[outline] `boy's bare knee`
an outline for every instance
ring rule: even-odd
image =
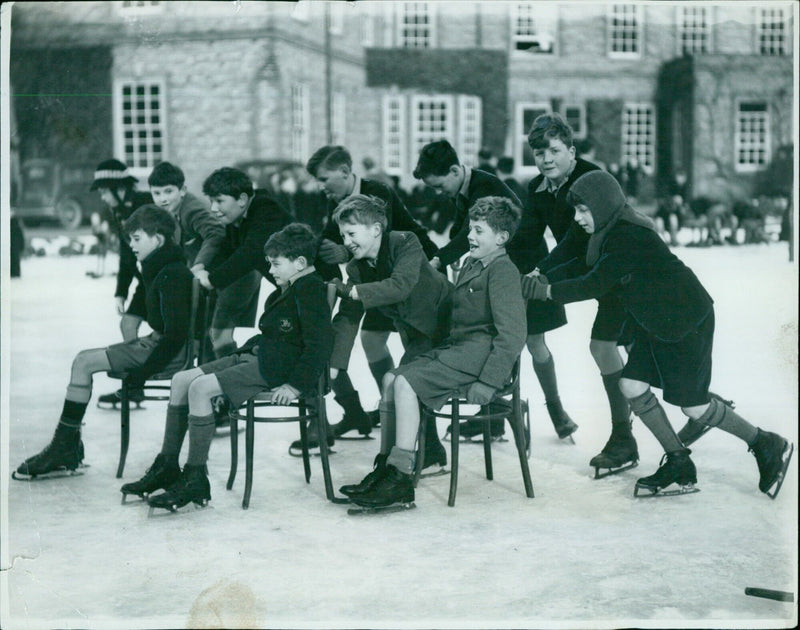
[[[620,378],[619,383],[619,387],[624,396],[629,399],[638,397],[648,391],[649,385],[643,382],[624,378]]]
[[[414,391],[410,384],[403,375],[399,375],[394,378],[393,387],[396,396],[400,396],[404,394],[407,394]]]
[[[550,356],[550,352],[548,347],[546,344],[544,334],[536,334],[534,335],[529,335],[526,340],[527,347],[534,361],[538,363],[542,363],[547,362]]]
[[[388,391],[388,389],[392,387],[396,377],[393,373],[387,372],[384,376],[382,380],[382,387],[383,391]]]

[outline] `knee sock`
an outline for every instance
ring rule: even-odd
[[[411,475],[414,473],[415,465],[415,452],[407,450],[394,446],[391,450],[386,463],[393,466],[406,475]]]
[[[680,451],[685,448],[676,434],[660,404],[652,392],[648,390],[643,394],[629,400],[631,408],[653,434],[666,452]]]
[[[331,384],[335,397],[345,399],[348,395],[356,393],[348,374],[345,370],[339,370],[338,374]]]
[[[188,405],[168,405],[167,409],[164,436],[161,451],[163,455],[178,457],[181,449],[188,426],[188,417],[189,409]]]
[[[221,358],[233,353],[238,347],[235,342],[223,344],[214,349],[214,354],[217,359]]]
[[[708,408],[701,417],[695,420],[699,423],[718,428],[736,436],[745,441],[748,445],[752,445],[756,440],[758,433],[758,429],[740,416],[732,409],[716,399],[712,399]]]
[[[632,403],[629,407],[629,402],[622,393],[619,386],[622,370],[610,374],[602,375],[604,387],[606,391],[610,407],[612,426],[621,425],[616,428],[630,427],[629,426]]]
[[[381,400],[379,406],[379,410],[381,425],[381,444],[380,453],[388,455],[392,449],[394,445],[396,437],[396,420],[394,402]]]
[[[560,400],[552,353],[546,361],[540,363],[533,360],[533,367],[538,380],[547,402],[555,403]]]
[[[202,416],[188,415],[189,431],[189,450],[186,462],[187,465],[196,466],[202,466],[206,464],[211,443],[213,439],[215,428],[215,421],[213,413],[208,415]]]
[[[60,425],[79,431],[88,403],[89,402],[78,402],[69,399],[65,399],[60,419]]]
[[[369,362],[369,368],[374,378],[380,392],[382,393],[382,385],[384,376],[395,367],[391,354],[374,362]]]

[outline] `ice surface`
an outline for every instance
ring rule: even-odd
[[[84,429],[87,469],[80,477],[34,482],[1,481],[9,516],[3,531],[3,628],[210,627],[790,627],[796,625],[796,605],[744,596],[747,585],[797,593],[797,458],[776,502],[758,492],[756,463],[741,440],[715,430],[693,447],[701,493],[665,499],[635,500],[632,495],[635,478],[655,471],[661,455],[657,443],[639,421],[633,426],[642,457],[639,468],[596,482],[587,461],[604,445],[610,427],[604,391],[587,346],[595,303],[568,306],[569,325],[546,336],[555,359],[564,406],[579,425],[575,446],[557,441],[526,352],[523,362],[523,397],[529,399],[533,415],[532,472],[536,498],[526,499],[512,441],[493,445],[495,482],[485,481],[480,446],[462,445],[457,505],[446,506],[449,476],[423,480],[417,492],[417,510],[374,517],[347,517],[345,507],[326,502],[318,460],[313,461],[311,485],[304,483],[301,461],[286,453],[297,426],[261,425],[257,428],[255,480],[250,510],[242,511],[243,462],[233,491],[224,490],[230,458],[227,437],[214,440],[209,460],[212,500],[208,509],[150,518],[143,503],[120,504],[120,484],[139,478],[160,449],[165,403],[152,402],[132,414],[131,446],[123,480],[114,478],[119,448],[119,414],[89,406]],[[785,245],[675,250],[692,267],[715,299],[717,324],[712,389],[736,401],[740,414],[797,442],[797,266],[788,262]],[[9,436],[9,469],[47,444],[60,412],[72,357],[79,350],[120,340],[113,300],[114,278],[90,279],[83,272],[94,269],[93,257],[48,257],[23,260],[23,276],[2,289],[10,298],[10,413],[1,427]],[[380,441],[338,441],[331,461],[335,485],[357,481],[368,471]],[[376,407],[378,395],[359,347],[353,359],[352,377],[367,409]],[[95,396],[112,390],[117,383],[100,374],[95,379]],[[342,413],[331,397],[328,402],[332,422]],[[683,424],[679,409],[667,408],[673,423]],[[390,346],[398,359],[401,347],[394,334]],[[240,342],[249,331],[236,331]]]

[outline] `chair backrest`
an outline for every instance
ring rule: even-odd
[[[206,333],[208,317],[208,308],[209,302],[207,292],[202,286],[198,279],[194,278],[192,282],[191,305],[190,309],[189,330],[189,337],[187,343],[187,347],[186,360],[182,369],[188,369],[194,367],[200,354]],[[202,313],[199,313],[201,305],[202,298]]]

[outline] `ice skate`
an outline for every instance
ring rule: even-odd
[[[375,428],[380,427],[380,413],[378,409],[366,412],[367,415],[370,420],[372,427]]]
[[[460,442],[465,443],[483,443],[484,420],[470,418],[461,422],[459,426]],[[508,400],[499,399],[481,407],[478,413],[482,415],[493,413],[501,413],[506,412],[508,417],[512,414],[511,404]],[[504,442],[508,440],[504,437],[505,431],[505,418],[498,418],[490,421],[490,440],[493,442]],[[451,434],[451,427],[448,425],[445,436],[445,440],[449,441]]]
[[[148,468],[144,476],[137,481],[125,484],[121,488],[122,498],[121,502],[124,504],[128,495],[135,495],[146,500],[149,495],[159,489],[166,489],[176,482],[180,476],[181,472],[178,464],[177,457],[168,457],[162,454],[159,454],[152,465]]]
[[[59,424],[51,441],[41,452],[25,460],[12,474],[13,479],[22,481],[81,475],[84,473],[79,469],[86,467],[82,463],[84,456],[84,449],[79,430]]]
[[[423,471],[428,470],[428,472],[422,472],[419,478],[425,478],[445,475],[449,474],[449,470],[445,468],[447,464],[447,454],[445,449],[436,436],[432,441],[429,437],[426,441],[423,464]],[[437,468],[430,470],[433,467]]]
[[[318,449],[320,445],[319,441],[316,418],[308,424],[307,435],[307,441],[309,453],[319,455]],[[288,451],[291,456],[298,457],[302,457],[302,447],[301,440],[299,439],[292,442]],[[329,449],[333,446],[335,442],[330,425],[327,425],[327,444]],[[329,454],[333,454],[334,451],[329,450]]]
[[[613,426],[611,435],[601,452],[590,460],[590,464],[595,470],[595,479],[601,479],[608,476],[617,474],[637,466],[639,458],[637,443],[630,430],[630,422],[625,425],[619,425]]]
[[[99,408],[116,410],[121,403],[121,389],[111,393],[99,396],[97,401],[97,405]],[[144,391],[140,389],[129,391],[129,401],[138,409],[142,408],[141,404],[144,399]]]
[[[781,488],[794,450],[794,445],[779,435],[759,429],[756,440],[748,449],[755,456],[760,475],[759,486],[760,491],[768,495],[771,499],[775,499]]]
[[[416,507],[414,503],[415,496],[412,475],[403,473],[393,466],[389,464],[382,479],[369,491],[363,494],[352,496],[350,501],[358,506],[348,509],[348,514],[354,515],[359,514],[367,514],[398,511],[412,509]]]
[[[695,486],[697,482],[695,466],[689,457],[689,449],[666,453],[662,458],[660,466],[654,474],[637,480],[634,491],[634,497],[661,497],[700,492]],[[649,493],[640,495],[640,490]],[[677,484],[677,488],[671,488],[672,484]]]
[[[205,507],[211,498],[210,491],[210,485],[205,470],[205,466],[193,466],[187,464],[176,481],[161,494],[150,496],[146,499],[150,507],[149,515],[153,514],[155,508],[161,508],[174,512],[190,503],[200,507]]]
[[[344,409],[344,415],[341,421],[332,427],[332,432],[335,439],[353,440],[364,439],[373,439],[368,436],[372,429],[372,422],[361,406],[357,393],[354,392],[348,395],[335,398],[336,402]],[[352,431],[358,431],[358,436],[351,435],[346,437],[344,436]]]
[[[686,423],[677,434],[684,446],[688,447],[696,441],[712,428],[711,426],[701,423],[689,418]],[[712,392],[709,392],[709,397],[715,399],[732,409],[735,409],[735,403],[731,400],[727,400]]]
[[[387,455],[379,453],[375,458],[372,471],[366,475],[362,481],[357,484],[351,484],[340,487],[340,492],[349,497],[365,494],[374,488],[377,483],[381,480],[386,473],[387,466],[386,465]]]
[[[572,420],[563,407],[559,399],[552,402],[546,402],[546,406],[553,425],[560,440],[568,439],[572,444],[576,444],[572,435],[578,429],[578,425]]]

